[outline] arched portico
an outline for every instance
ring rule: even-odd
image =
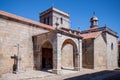
[[[77,50],[77,46],[74,41],[70,39],[66,39],[63,43],[62,45],[61,52],[61,68],[64,69],[75,69],[78,65],[78,64],[77,61],[78,63],[77,57],[77,53],[78,55]]]
[[[60,69],[70,69],[74,70],[72,69],[79,71],[81,66],[81,60],[79,59],[83,59],[79,56],[81,56],[81,50],[80,52],[81,48],[81,39],[78,39],[80,38],[76,36],[72,36],[71,34],[58,33],[54,32],[49,32],[51,33],[46,33],[39,36],[37,36],[36,43],[34,45],[36,50],[35,51],[36,56],[35,57],[35,63],[38,70],[44,69],[45,68],[52,69],[52,72],[56,74],[61,74],[63,71]],[[47,55],[47,53],[50,57],[51,55],[50,60],[48,59]],[[47,64],[50,62],[48,61],[52,61],[50,63],[52,64]]]

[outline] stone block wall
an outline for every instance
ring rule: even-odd
[[[32,70],[33,68],[33,46],[32,37],[33,35],[37,35],[43,33],[48,32],[47,30],[40,28],[25,24],[17,22],[10,20],[8,20],[0,18],[0,74],[11,72],[13,71],[13,67],[14,61],[11,57],[12,56],[17,55],[17,50],[18,52],[16,45],[18,44],[20,45],[20,49],[21,61],[21,66],[22,70]]]
[[[93,69],[94,67],[94,39],[84,39],[82,42],[82,59],[83,67],[85,68],[89,68]]]
[[[63,15],[59,14],[55,12],[53,14],[53,26],[56,27],[56,22],[58,22],[59,26],[58,24],[58,28],[64,27],[65,28],[70,28],[70,22],[69,18]],[[61,17],[63,19],[61,24]],[[57,21],[57,19],[58,19],[58,20]]]
[[[74,69],[74,59],[75,59],[74,55],[75,57],[74,52],[75,52],[74,49],[73,45],[70,43],[66,44],[65,44],[61,50],[61,58],[62,56],[61,63],[62,61],[61,66],[63,69]]]
[[[118,61],[118,65],[120,68],[120,42],[119,40],[118,47],[119,52]]]
[[[108,33],[106,33],[107,47],[107,54],[106,52],[107,58],[107,68],[117,68],[118,66],[118,38]]]
[[[105,69],[106,67],[106,59],[107,61],[106,56],[106,43],[104,37],[101,35],[99,35],[94,41],[94,69]]]

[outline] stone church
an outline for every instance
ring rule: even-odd
[[[96,69],[113,69],[118,67],[118,37],[117,33],[106,26],[102,27],[98,27],[98,18],[94,15],[90,20],[90,24],[91,22],[90,28],[87,30],[82,31],[74,30],[70,29],[70,16],[69,14],[57,9],[53,7],[50,8],[40,13],[40,22],[36,22],[19,16],[2,11],[0,11],[0,63],[0,74],[16,72],[34,70],[44,70],[51,69],[53,73],[60,74],[61,74],[63,69],[79,71],[83,69],[83,68]]]
[[[90,29],[83,31],[81,31],[81,36],[83,37],[82,44],[82,55],[83,61],[82,59],[83,67],[88,68],[100,69],[103,68],[103,69],[106,68],[114,68],[118,66],[118,38],[117,33],[112,30],[106,26],[102,27],[99,28],[98,23],[98,18],[95,16],[93,16],[90,20],[91,24]]]

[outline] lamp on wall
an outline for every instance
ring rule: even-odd
[[[57,29],[59,25],[59,23],[58,22],[55,23],[56,27]]]
[[[58,18],[56,18],[56,24],[55,22],[56,27],[57,29],[59,25],[58,21]]]

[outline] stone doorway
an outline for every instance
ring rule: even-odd
[[[46,41],[42,46],[41,51],[42,49],[42,59],[41,57],[42,61],[41,60],[42,66],[41,64],[42,69],[48,70],[46,69],[52,69],[53,67],[53,51],[52,44],[48,41]]]
[[[52,59],[53,59],[52,55],[53,55],[52,53],[52,49],[48,48],[42,48],[42,69],[51,69],[53,67],[53,63]]]

